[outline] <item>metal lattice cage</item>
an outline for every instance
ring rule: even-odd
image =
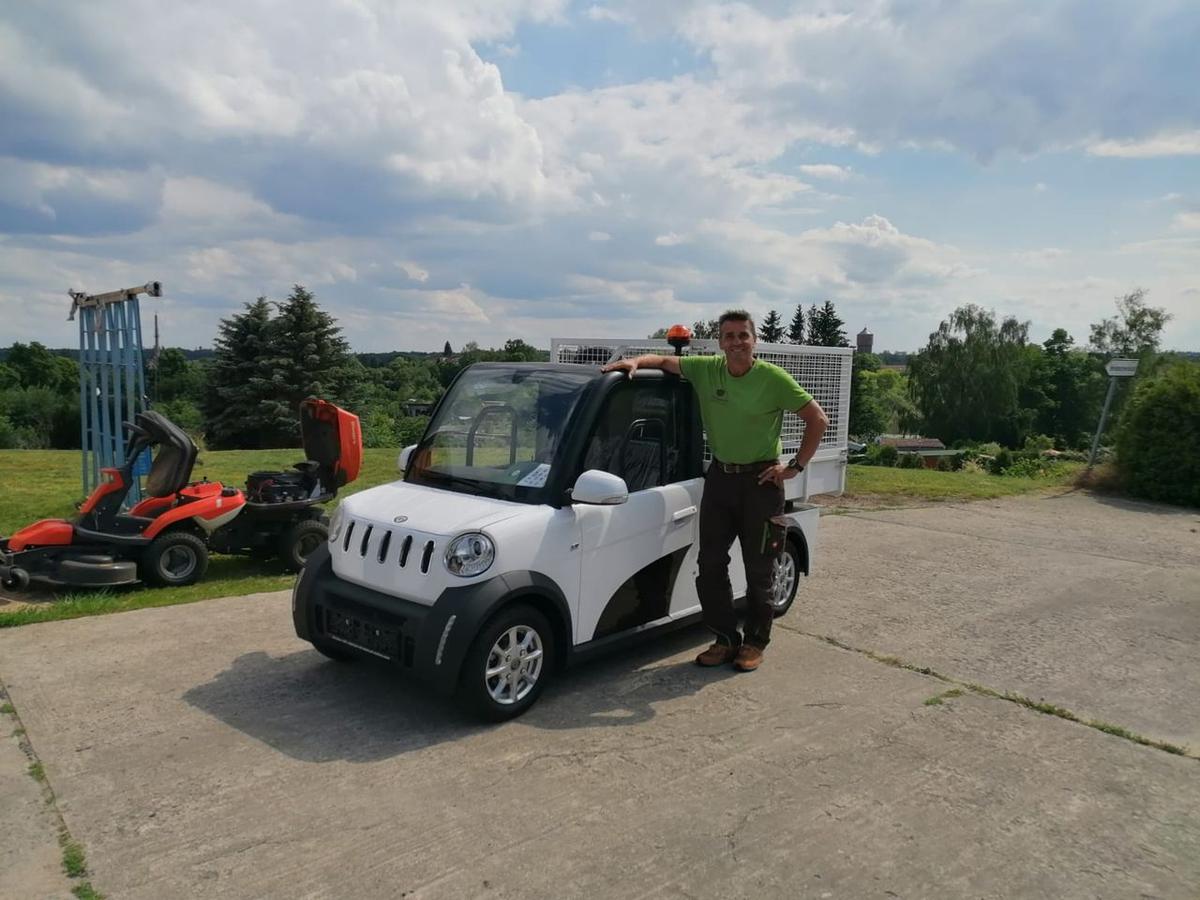
[[[799,345],[758,343],[755,349],[756,358],[780,366],[815,398],[828,415],[830,423],[818,450],[818,458],[839,454],[847,446],[850,391],[853,349]],[[602,365],[614,360],[646,354],[672,355],[675,351],[665,340],[561,339],[551,340],[551,362],[590,365]],[[804,426],[802,420],[793,413],[785,413],[781,437],[785,453],[794,452],[801,442]],[[692,340],[684,355],[712,355],[721,353],[715,340]]]

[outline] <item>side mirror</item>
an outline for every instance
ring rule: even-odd
[[[397,465],[398,469],[402,474],[406,472],[417,446],[414,444],[404,448],[399,455]]]
[[[625,481],[620,477],[601,470],[592,469],[582,473],[569,493],[573,502],[595,505],[617,505],[627,502],[629,494]]]

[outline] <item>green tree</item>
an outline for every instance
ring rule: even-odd
[[[1029,325],[1010,317],[997,324],[995,314],[974,305],[957,308],[931,335],[927,346],[909,360],[909,386],[911,399],[922,420],[924,432],[948,443],[970,440],[999,442],[1011,446],[1020,446],[1025,437],[1020,422],[1019,392],[1028,371],[1028,356],[1024,353]]]
[[[1148,378],[1139,377],[1117,431],[1117,465],[1127,489],[1138,496],[1200,508],[1200,455],[1195,451],[1200,442],[1200,364],[1177,360]]]
[[[20,386],[20,377],[16,370],[4,363],[0,362],[0,390],[4,390]]]
[[[784,331],[779,313],[775,310],[770,310],[763,320],[758,329],[758,339],[765,343],[777,343],[781,341]]]
[[[27,345],[17,342],[9,348],[6,358],[6,366],[16,373],[18,383],[25,387],[46,387],[60,395],[73,395],[79,392],[78,365],[74,360],[51,353],[44,345],[35,341]]]
[[[501,353],[503,360],[522,362],[547,361],[549,357],[547,352],[539,350],[518,338],[507,340]]]
[[[1094,352],[1108,356],[1131,357],[1156,352],[1159,346],[1162,329],[1171,317],[1163,308],[1149,307],[1146,303],[1147,290],[1138,288],[1116,300],[1118,315],[1092,325],[1089,343]]]
[[[271,345],[273,337],[270,303],[264,296],[251,303],[246,303],[244,311],[220,321],[214,345],[215,352],[208,368],[207,388],[202,405],[206,442],[212,449],[260,448],[261,404],[264,398],[264,385],[270,384],[272,379]]]
[[[788,329],[787,337],[789,342],[796,344],[803,344],[805,333],[805,315],[802,303],[797,305],[795,311]]]
[[[708,339],[715,340],[719,339],[720,335],[719,319],[711,319],[709,320],[699,320],[692,324],[693,339]]]
[[[149,381],[156,404],[178,400],[186,400],[196,404],[203,398],[205,390],[205,372],[199,364],[189,360],[183,350],[178,348],[165,348],[159,353],[156,367],[149,375]]]
[[[1099,416],[1106,384],[1101,361],[1096,357],[1073,347],[1074,340],[1064,329],[1058,328],[1043,344],[1041,353],[1032,347],[1027,349],[1038,358],[1031,368],[1030,381],[1023,394],[1023,403],[1031,403],[1030,397],[1036,397],[1032,431],[1052,437],[1057,447],[1070,449],[1086,447]]]
[[[279,307],[278,314],[270,323],[271,342],[268,377],[259,375],[253,386],[261,392],[259,423],[261,447],[294,446],[299,442],[299,405],[307,397],[317,397],[344,406],[353,405],[355,374],[361,372],[362,365],[354,360],[334,318],[318,306],[312,293],[301,285],[295,285],[291,294]]]
[[[450,343],[447,339],[444,344],[442,355],[446,357],[452,356],[453,354],[452,348]]]
[[[810,310],[808,326],[809,336],[808,341],[810,345],[833,347],[848,347],[843,320],[838,316],[833,301],[828,300],[819,308],[814,305]]]

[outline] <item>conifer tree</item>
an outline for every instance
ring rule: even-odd
[[[809,341],[810,345],[833,347],[848,347],[843,321],[837,314],[833,302],[828,299],[819,310],[815,305],[811,309],[809,315]]]
[[[299,440],[298,406],[307,397],[316,397],[344,406],[351,400],[354,368],[347,343],[341,336],[341,330],[332,316],[319,308],[312,293],[300,285],[295,285],[291,294],[279,307],[278,314],[271,324],[270,368],[265,378],[261,375],[252,383],[260,392],[260,447],[295,446]]]
[[[778,343],[782,338],[784,331],[779,314],[776,310],[771,310],[764,318],[758,329],[758,336],[761,341],[767,343]]]
[[[257,435],[260,421],[261,384],[270,378],[271,321],[269,303],[265,297],[259,297],[254,303],[245,303],[245,311],[221,320],[214,345],[215,355],[208,364],[207,387],[202,403],[206,442],[211,449],[230,449],[259,446]]]
[[[802,303],[797,305],[791,323],[788,329],[788,341],[795,344],[803,344],[805,331],[805,315]]]

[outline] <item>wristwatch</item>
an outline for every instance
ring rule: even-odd
[[[787,468],[794,470],[797,472],[803,472],[805,467],[799,463],[797,459],[793,457],[786,465]]]

